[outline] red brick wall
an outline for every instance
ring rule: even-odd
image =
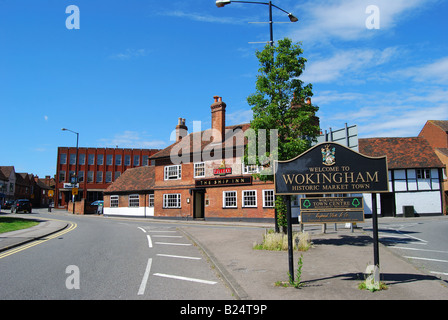
[[[428,141],[432,148],[448,148],[448,134],[439,127],[430,122],[427,122],[421,131],[419,135],[419,137],[423,137],[424,138]]]

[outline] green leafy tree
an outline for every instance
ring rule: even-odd
[[[249,96],[247,100],[253,111],[253,119],[250,124],[257,139],[250,139],[245,154],[245,163],[254,164],[254,158],[257,165],[265,165],[266,169],[255,176],[264,181],[273,180],[273,172],[268,170],[273,166],[272,160],[267,166],[267,159],[288,160],[297,156],[307,150],[319,133],[318,121],[315,115],[318,109],[309,99],[313,96],[312,89],[312,84],[306,84],[298,78],[302,75],[307,60],[302,56],[303,52],[299,43],[295,44],[290,39],[286,38],[278,41],[277,45],[266,45],[264,50],[256,52],[260,67],[256,83],[256,92]],[[267,130],[262,132],[270,138],[271,132],[277,132],[277,148],[271,148],[270,139],[266,139],[265,154],[258,154],[249,153],[251,146],[251,141],[258,144],[258,135],[261,129]],[[286,220],[284,216],[285,206],[281,201],[276,201],[277,219],[283,227]],[[259,150],[259,144],[255,150]]]

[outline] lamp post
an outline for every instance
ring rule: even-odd
[[[79,133],[66,128],[63,128],[60,130],[65,131],[69,131],[75,134],[76,134],[77,138],[76,143],[76,150],[75,169],[75,176],[74,183],[76,187],[76,185],[78,181],[78,153],[79,149],[78,145],[79,141]],[[73,211],[73,214],[75,214],[75,196],[72,192]]]
[[[272,47],[274,42],[273,37],[273,26],[272,11],[272,7],[274,7],[287,14],[291,22],[297,22],[298,18],[296,17],[291,13],[275,5],[270,1],[269,2],[247,1],[220,0],[216,0],[216,6],[219,8],[224,7],[224,6],[234,2],[237,3],[242,3],[257,4],[268,5],[269,7],[269,14],[270,36],[270,44]]]

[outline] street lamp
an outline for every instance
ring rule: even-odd
[[[291,13],[275,5],[270,1],[269,2],[247,1],[220,0],[216,0],[216,6],[219,8],[223,7],[233,2],[238,3],[260,4],[269,6],[269,13],[270,35],[270,43],[272,47],[273,45],[273,28],[272,11],[272,7],[274,7],[282,11],[287,14],[291,22],[297,22],[298,18],[296,17]]]
[[[76,151],[75,168],[75,176],[74,183],[76,187],[76,185],[78,181],[78,153],[79,149],[78,145],[79,141],[79,133],[66,128],[61,128],[62,131],[69,131],[77,135],[76,147]],[[72,193],[73,210],[73,214],[75,214],[75,195],[73,194]]]

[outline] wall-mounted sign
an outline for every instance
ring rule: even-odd
[[[274,178],[275,184],[275,193],[279,195],[306,194],[362,193],[383,192],[388,192],[388,173],[386,157],[376,158],[368,157],[339,144],[330,142],[326,142],[317,145],[295,158],[287,161],[275,161],[276,171]]]
[[[214,169],[213,171],[214,175],[221,175],[223,176],[228,174],[232,174],[232,168],[228,167],[230,168],[222,168]]]
[[[213,170],[214,175],[217,175],[224,176],[228,174],[232,174],[232,168],[230,167],[226,167],[225,164],[224,160],[223,160],[218,168]]]
[[[196,180],[195,182],[195,186],[198,187],[209,187],[230,186],[251,185],[252,183],[252,178],[253,177],[250,176],[246,177],[238,177],[224,178],[210,179]]]

